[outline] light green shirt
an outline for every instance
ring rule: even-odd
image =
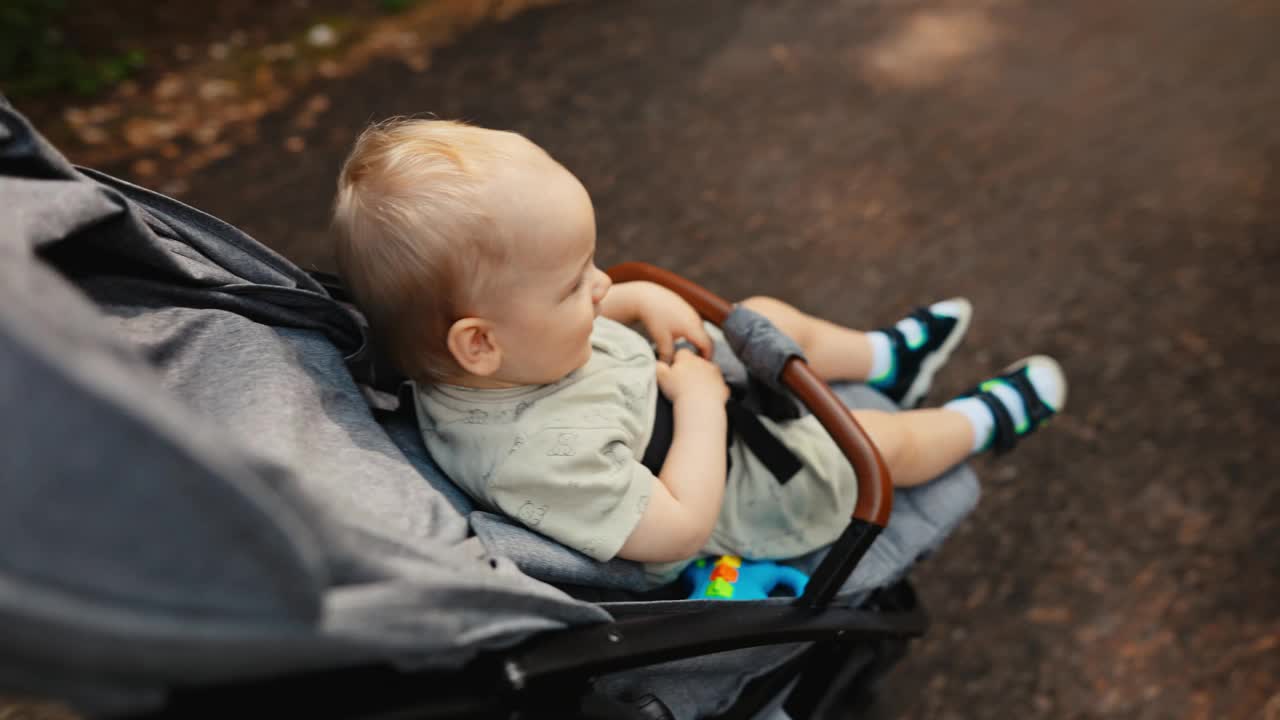
[[[615,556],[637,524],[646,507],[655,478],[640,462],[653,430],[657,393],[654,353],[644,337],[607,318],[596,319],[591,339],[593,354],[586,365],[553,384],[487,391],[442,384],[418,389],[417,410],[427,449],[443,470],[482,506],[520,520],[522,524],[602,562]]]
[[[418,389],[417,411],[427,449],[443,470],[481,506],[516,519],[526,526],[602,562],[615,557],[645,511],[656,477],[640,463],[651,437],[658,391],[653,350],[643,336],[612,320],[598,318],[591,337],[593,353],[587,365],[553,384],[488,391],[440,384]],[[780,423],[762,417],[761,422],[802,461],[802,469],[785,484],[779,483],[743,442],[733,442],[728,449],[729,473],[719,517],[702,555],[730,553],[757,559],[779,559],[799,556],[834,542],[848,522],[856,497],[856,478],[851,467],[813,415]],[[658,585],[673,580],[687,561],[645,565],[651,581]],[[713,340],[723,343],[719,331],[709,327]]]

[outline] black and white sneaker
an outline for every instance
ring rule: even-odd
[[[1053,358],[1043,355],[1035,355],[1016,362],[999,375],[980,384],[968,392],[961,395],[945,407],[954,407],[953,403],[975,400],[986,406],[993,423],[987,437],[977,450],[993,449],[998,455],[1011,450],[1020,439],[1032,433],[1063,409],[1067,396],[1067,382],[1061,366]]]
[[[893,326],[877,330],[888,338],[893,360],[890,368],[867,383],[904,408],[916,408],[925,398],[937,371],[944,365],[953,349],[958,345],[967,331],[972,314],[972,306],[966,298],[951,298],[914,311]]]

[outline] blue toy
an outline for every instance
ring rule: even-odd
[[[683,571],[683,577],[695,588],[689,599],[754,600],[767,598],[772,590],[781,585],[790,588],[797,597],[802,594],[809,579],[807,575],[793,568],[768,561],[745,561],[738,556],[724,555],[717,558],[701,558],[690,565]]]

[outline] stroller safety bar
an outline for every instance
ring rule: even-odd
[[[504,674],[512,690],[522,690],[526,684],[552,682],[586,673],[603,674],[678,659],[756,646],[829,639],[833,636],[852,640],[861,637],[914,637],[922,634],[928,622],[921,611],[886,613],[836,606],[818,611],[793,604],[746,602],[732,604],[732,613],[718,607],[679,614],[649,616],[542,636],[520,646],[504,660]]]
[[[795,603],[809,607],[826,607],[888,521],[892,507],[893,489],[888,469],[874,444],[832,390],[813,372],[802,358],[792,356],[783,367],[781,381],[818,419],[854,467],[858,484],[857,499],[850,523],[812,576],[805,592]],[[614,282],[650,281],[674,291],[691,304],[704,319],[721,326],[733,308],[729,302],[691,281],[650,264],[639,262],[627,262],[609,268],[607,272]]]

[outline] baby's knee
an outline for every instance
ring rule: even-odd
[[[913,439],[903,414],[874,410],[857,410],[852,413],[855,420],[859,423],[879,452],[882,458],[891,469],[898,466],[903,458],[912,454],[911,444]]]
[[[768,319],[782,331],[794,337],[798,341],[802,340],[794,335],[805,330],[804,325],[800,320],[802,315],[793,307],[780,299],[767,296],[752,296],[740,302],[740,305],[763,316]]]
[[[815,341],[814,324],[803,313],[784,301],[768,296],[753,296],[741,301],[741,305],[765,317],[779,330],[791,338],[807,351],[813,347]]]
[[[749,309],[759,313],[767,315],[771,310],[786,309],[791,308],[786,303],[776,298],[768,296],[759,295],[749,297],[739,302],[739,304]]]

